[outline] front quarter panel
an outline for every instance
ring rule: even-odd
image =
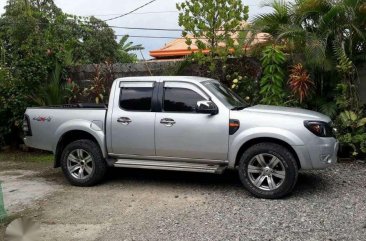
[[[234,135],[229,136],[229,166],[234,169],[237,155],[241,147],[248,141],[258,138],[273,138],[284,142],[291,146],[296,153],[302,169],[318,169],[325,168],[336,162],[336,156],[338,148],[338,141],[334,138],[322,138],[315,135],[308,130],[304,125],[304,120],[311,120],[317,118],[323,121],[330,121],[330,119],[314,112],[309,112],[304,110],[280,108],[280,111],[276,111],[273,107],[256,107],[258,111],[249,110],[235,111],[230,111],[230,118],[240,120],[240,128]]]
[[[271,138],[280,140],[285,142],[292,146],[299,146],[304,145],[303,141],[299,137],[287,130],[282,129],[273,127],[251,127],[253,128],[243,129],[241,131],[230,137],[229,142],[230,149],[229,152],[229,164],[231,168],[235,166],[236,157],[239,150],[245,143],[251,140],[258,138]]]
[[[283,114],[266,113],[247,111],[245,109],[242,111],[230,111],[230,119],[236,119],[240,121],[240,128],[234,135],[229,136],[229,165],[231,168],[235,167],[237,154],[242,146],[249,141],[258,138],[273,138],[284,142],[290,145],[298,155],[301,166],[307,169],[312,167],[311,161],[308,155],[306,145],[310,141],[312,141],[314,135],[305,128],[303,123],[304,118],[300,116],[291,116]]]

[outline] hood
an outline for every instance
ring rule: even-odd
[[[327,116],[318,112],[308,110],[299,108],[282,107],[278,106],[262,105],[254,105],[256,106],[249,107],[244,109],[244,111],[254,112],[261,113],[276,114],[288,116],[294,116],[302,118],[309,120],[319,120],[327,122],[331,122],[331,119]]]

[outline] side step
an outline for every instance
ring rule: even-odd
[[[197,172],[212,173],[221,174],[226,168],[225,166],[205,164],[195,163],[182,162],[172,161],[167,161],[145,160],[123,159],[116,159],[118,160],[114,163],[114,167],[135,168],[147,169],[168,170],[180,171]]]

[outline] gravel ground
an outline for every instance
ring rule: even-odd
[[[292,195],[282,200],[267,200],[254,198],[242,188],[236,172],[232,171],[221,175],[125,169],[115,169],[110,172],[107,179],[103,184],[89,188],[79,188],[68,185],[59,170],[45,171],[38,175],[62,188],[33,206],[31,214],[41,225],[41,240],[76,240],[80,241],[85,240],[185,240],[366,240],[366,163],[354,162],[338,164],[327,170],[300,173],[298,182]]]

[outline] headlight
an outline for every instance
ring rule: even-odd
[[[332,128],[330,124],[331,123],[328,123],[320,121],[304,121],[304,126],[310,131],[317,136],[322,137],[334,137],[333,129]]]

